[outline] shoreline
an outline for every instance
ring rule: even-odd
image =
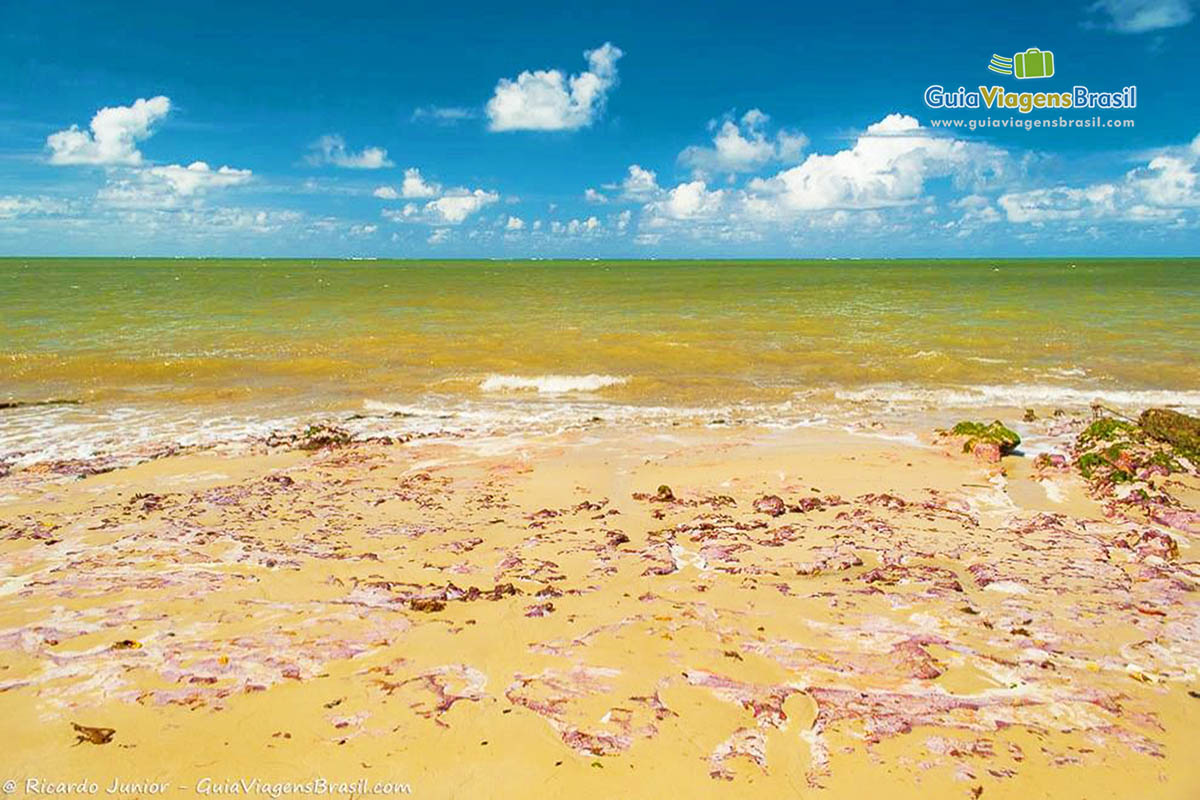
[[[910,440],[965,418],[1020,420],[1031,409],[1038,417],[1088,415],[1098,405],[1118,414],[1135,415],[1148,406],[1168,407],[1192,414],[1200,413],[1200,390],[1109,388],[1044,385],[929,386],[888,384],[864,387],[815,390],[780,401],[683,405],[619,402],[588,391],[500,391],[475,397],[419,396],[407,401],[347,400],[332,404],[239,405],[87,402],[74,398],[10,400],[0,411],[0,470],[67,462],[123,466],[167,454],[200,450],[242,452],[315,425],[339,427],[357,439],[443,436],[477,438],[510,435],[542,436],[583,428],[765,427],[781,429],[831,427],[851,432],[883,429]],[[574,381],[605,376],[556,376]],[[537,379],[519,379],[527,387]]]
[[[631,428],[597,425],[556,432],[365,441],[307,450],[279,446],[240,453],[184,452],[86,477],[21,484],[19,470],[1,481],[0,539],[8,569],[0,594],[0,641],[11,658],[0,676],[3,716],[28,722],[8,758],[20,770],[58,780],[159,780],[192,794],[198,780],[389,779],[422,796],[519,796],[535,786],[576,796],[654,796],[665,785],[702,795],[821,791],[822,797],[858,796],[883,780],[897,797],[1026,797],[1031,786],[1061,796],[1189,796],[1200,774],[1185,757],[1198,703],[1196,567],[1192,532],[1171,530],[1172,554],[1138,520],[1114,515],[1075,472],[1035,470],[1033,455],[983,463],[924,433],[919,444],[868,428],[859,436],[834,427],[766,428],[750,425]],[[1052,452],[1075,435],[1086,417],[1039,417],[1032,443]],[[115,730],[109,744],[75,743],[71,723]]]

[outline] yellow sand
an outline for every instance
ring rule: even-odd
[[[595,430],[553,436],[370,443],[328,451],[181,455],[81,480],[9,481],[0,510],[0,714],[4,727],[0,780],[58,782],[162,781],[172,798],[233,780],[403,783],[418,797],[777,797],[1194,798],[1200,795],[1196,638],[1195,557],[1185,536],[1177,559],[1165,561],[1110,544],[1134,533],[1104,515],[1074,478],[1059,475],[1049,492],[1021,459],[1008,458],[1000,469],[940,449],[825,430]],[[446,600],[413,610],[412,597],[436,598],[446,584],[490,592],[508,582],[520,593]],[[774,518],[752,508],[763,494],[827,500]],[[71,723],[116,729],[109,744],[78,743]],[[968,566],[992,564],[999,576],[982,586]],[[632,497],[669,484],[675,502]],[[527,609],[548,602],[545,616],[526,616]]]

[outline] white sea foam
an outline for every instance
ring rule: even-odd
[[[599,374],[577,375],[544,375],[532,376],[502,375],[492,374],[481,382],[480,389],[485,392],[518,391],[535,391],[539,393],[554,394],[573,392],[594,392],[607,387],[625,384],[628,380],[623,377]]]
[[[480,381],[484,396],[471,397],[452,391],[362,401],[361,414],[350,407],[321,409],[290,402],[213,408],[187,405],[116,407],[101,405],[31,407],[6,410],[0,418],[0,461],[19,468],[42,461],[128,455],[137,458],[171,445],[238,446],[259,440],[273,431],[294,431],[317,421],[342,426],[356,436],[470,434],[469,438],[550,433],[594,425],[668,428],[674,425],[728,424],[783,429],[826,425],[916,445],[919,440],[905,425],[925,423],[923,411],[991,406],[1085,407],[1095,401],[1134,412],[1148,406],[1174,406],[1193,414],[1200,406],[1200,391],[1088,388],[1031,384],[1006,386],[926,387],[910,384],[883,384],[852,389],[808,389],[781,403],[735,403],[703,406],[625,404],[606,397],[597,390],[626,383],[626,378],[601,374],[512,376],[497,374]],[[1057,441],[1018,425],[1026,455],[1061,449]],[[864,422],[886,419],[891,412],[900,412],[899,426],[864,426]]]
[[[1191,409],[1200,408],[1200,390],[1117,389],[1104,387],[1082,388],[1047,384],[981,385],[971,387],[931,388],[902,384],[881,384],[862,388],[839,390],[835,395],[838,400],[853,402],[877,402],[891,404],[921,404],[940,407],[954,407],[988,405],[1001,406],[1055,405],[1064,406],[1086,406],[1095,402],[1118,406],[1170,406]]]

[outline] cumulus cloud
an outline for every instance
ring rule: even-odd
[[[765,179],[754,179],[748,185],[750,206],[771,214],[840,209],[870,209],[914,203],[922,196],[926,181],[932,178],[951,177],[960,185],[971,185],[997,179],[1008,167],[1007,152],[988,145],[935,135],[910,116],[892,114],[869,126],[851,148],[829,155],[811,154],[799,165]]]
[[[629,200],[642,201],[650,198],[656,195],[661,191],[657,182],[657,176],[654,171],[643,168],[636,164],[632,164],[628,169],[627,175],[621,184],[622,197]]]
[[[686,183],[682,183],[667,192],[663,198],[647,205],[646,210],[653,216],[673,220],[686,220],[709,219],[715,216],[721,209],[727,195],[726,190],[710,190],[702,179]]]
[[[49,163],[59,165],[87,164],[96,165],[123,165],[134,166],[142,163],[142,155],[136,144],[151,135],[155,123],[167,115],[171,108],[170,99],[162,95],[147,99],[137,99],[131,106],[102,107],[92,118],[87,132],[75,125],[47,137],[46,146],[50,153]]]
[[[394,166],[388,158],[386,149],[378,147],[368,147],[357,153],[348,150],[344,137],[334,134],[329,134],[321,137],[310,145],[311,152],[306,158],[308,163],[314,165],[331,165],[343,168],[358,169],[378,169]]]
[[[410,168],[405,170],[401,191],[401,196],[407,199],[427,198],[436,196],[442,189],[439,185],[426,182],[417,168]]]
[[[444,194],[421,205],[412,202],[405,204],[401,209],[391,208],[382,209],[381,215],[392,222],[417,222],[440,226],[460,224],[472,215],[486,207],[499,201],[500,197],[498,193],[482,189],[470,189],[459,187],[446,190]]]
[[[584,53],[589,70],[569,77],[558,69],[523,71],[513,80],[502,77],[486,106],[489,128],[494,131],[537,130],[573,130],[588,126],[603,112],[609,91],[617,84],[616,62],[624,53],[609,42],[597,48]]]
[[[961,211],[962,215],[957,224],[967,225],[989,224],[1001,221],[1002,216],[988,197],[977,194],[970,194],[952,202],[950,206]]]
[[[509,216],[506,223],[505,228],[508,231],[519,231],[525,229],[525,222],[520,218],[513,216]]]
[[[550,233],[575,237],[591,237],[600,232],[602,226],[597,216],[590,216],[585,219],[572,219],[565,223],[555,220],[550,223]]]
[[[607,191],[614,192],[617,199],[626,201],[643,202],[659,195],[662,191],[657,182],[657,176],[655,172],[644,168],[634,163],[629,167],[625,177],[620,183],[606,184],[602,187]],[[593,188],[587,188],[584,194],[585,200],[590,203],[599,204],[606,204],[609,200],[609,196]]]
[[[403,180],[399,190],[389,186],[378,187],[373,193],[376,197],[387,200],[403,199],[413,201],[428,201],[423,203],[409,202],[400,208],[383,208],[381,214],[384,218],[394,222],[414,222],[440,226],[460,224],[472,215],[501,199],[499,193],[485,189],[461,187],[444,188],[441,184],[425,179],[418,168],[412,167],[405,170]]]
[[[1106,15],[1108,19],[1107,27],[1114,31],[1125,34],[1137,34],[1185,25],[1194,18],[1193,0],[1100,0],[1089,7],[1092,12]]]
[[[126,175],[112,175],[108,183],[97,193],[97,199],[108,205],[134,208],[171,207],[178,205],[181,200],[199,196],[213,189],[221,189],[248,183],[252,178],[252,171],[224,166],[213,170],[206,162],[196,161],[187,166],[177,164],[151,167],[136,170]]]
[[[791,163],[797,162],[808,144],[808,139],[803,133],[781,130],[769,138],[764,129],[770,117],[758,109],[750,109],[738,120],[728,117],[718,124],[715,120],[711,125],[716,130],[712,147],[690,146],[681,152],[678,161],[699,177],[721,173],[736,173],[757,171],[772,161]]]
[[[177,164],[149,168],[139,173],[143,179],[151,181],[161,181],[171,187],[172,191],[184,196],[190,196],[214,188],[222,188],[246,183],[252,178],[252,172],[247,169],[238,169],[227,166],[222,166],[214,170],[204,161],[195,161],[185,167]]]
[[[498,201],[499,194],[481,189],[476,189],[472,191],[446,195],[431,201],[425,205],[425,211],[447,224],[458,224],[484,207]]]
[[[436,197],[441,193],[442,188],[439,184],[426,181],[421,174],[419,168],[407,168],[404,173],[404,178],[399,191],[391,186],[379,186],[372,193],[375,197],[386,200],[405,199],[420,199]]]
[[[1177,218],[1186,211],[1200,208],[1200,134],[1189,145],[1162,152],[1154,156],[1144,165],[1128,171],[1119,181],[1095,183],[1079,187],[1061,186],[1008,193],[999,197],[997,202],[1010,222],[1041,224],[1047,222],[1121,220],[1133,222],[1150,222]]]
[[[793,235],[803,230],[829,230],[854,224],[881,230],[914,223],[918,215],[931,219],[938,212],[930,182],[947,183],[961,192],[983,196],[1009,181],[1019,166],[1006,151],[981,143],[955,139],[924,128],[912,117],[892,113],[867,128],[845,149],[828,154],[810,153],[798,164],[764,177],[752,177],[737,186],[730,172],[729,185],[717,186],[702,174],[672,186],[660,186],[654,172],[634,164],[619,187],[624,198],[642,201],[638,234],[678,235],[728,242],[758,241],[771,231]],[[754,136],[766,124],[766,116],[756,111],[733,123],[741,144],[708,150],[706,165],[724,163],[721,173],[732,167],[748,172],[751,166],[792,158],[808,144],[781,142],[780,137]],[[980,207],[975,201],[962,207],[962,216],[975,226],[999,216],[1000,212],[985,199]]]

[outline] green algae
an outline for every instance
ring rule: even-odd
[[[1144,411],[1138,421],[1147,435],[1156,440],[1170,444],[1181,454],[1194,461],[1200,453],[1200,419],[1167,409],[1152,408]]]
[[[1168,474],[1187,471],[1181,457],[1195,462],[1195,455],[1186,448],[1189,433],[1200,430],[1200,420],[1163,409],[1149,409],[1140,416],[1138,423],[1109,417],[1096,419],[1077,435],[1075,446],[1077,467],[1084,479],[1093,482],[1116,484],[1134,482],[1148,470]]]
[[[989,424],[969,421],[958,422],[951,431],[953,435],[967,437],[963,447],[963,452],[970,452],[979,444],[997,444],[1002,455],[1006,455],[1012,452],[1020,443],[1021,439],[1017,433],[997,420]]]

